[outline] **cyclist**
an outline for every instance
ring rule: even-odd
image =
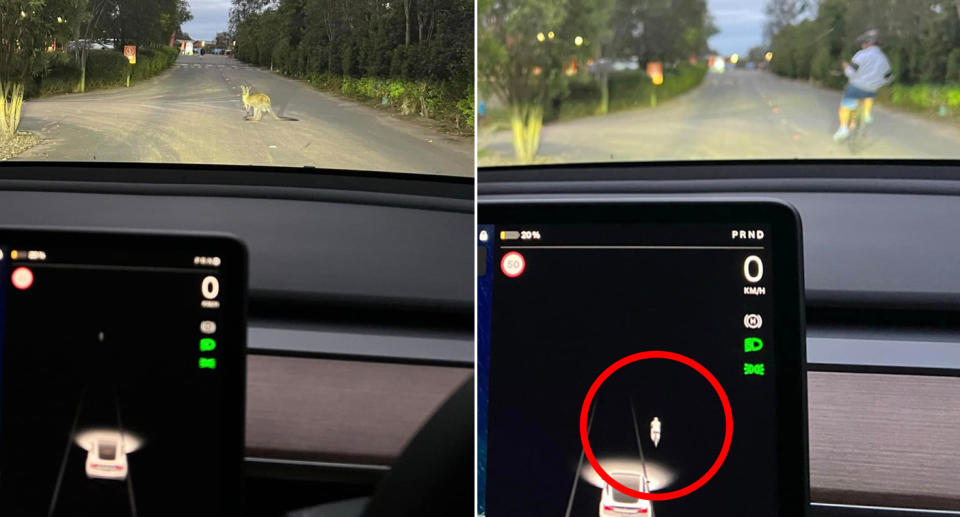
[[[866,125],[872,122],[872,116],[871,111],[877,90],[892,81],[892,70],[887,58],[878,45],[879,33],[876,29],[871,29],[859,36],[857,40],[862,49],[854,55],[850,63],[844,61],[843,68],[849,82],[844,92],[839,110],[839,127],[834,136],[834,141],[841,141],[849,136],[851,112],[856,109],[860,99],[864,101],[863,121]]]

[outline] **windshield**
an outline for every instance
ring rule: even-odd
[[[379,0],[359,2],[332,0],[16,0],[4,3],[0,17],[0,160],[87,162],[91,161],[289,166],[472,176],[474,168],[474,5],[472,0]]]
[[[762,159],[960,159],[960,2],[919,0],[490,0],[480,3],[478,37],[478,162],[480,166],[618,161]]]
[[[99,455],[101,459],[107,460],[111,460],[115,459],[116,453],[116,443],[111,441],[100,441],[98,444]]]
[[[628,488],[640,491],[640,478],[641,477],[623,474],[614,474],[614,479]],[[620,492],[619,490],[613,489],[612,492],[614,501],[620,503],[636,503],[638,499]]]

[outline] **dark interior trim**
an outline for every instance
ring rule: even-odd
[[[952,160],[859,159],[841,160],[818,159],[786,160],[763,159],[759,160],[740,159],[734,160],[673,161],[580,163],[487,167],[478,168],[478,183],[525,182],[535,181],[539,182],[635,180],[655,180],[674,179],[695,180],[762,178],[768,179],[799,178],[812,178],[903,179],[902,170],[906,167],[911,169],[910,179],[960,180],[958,169],[960,162]]]
[[[807,363],[806,367],[807,371],[826,372],[858,373],[863,374],[883,374],[906,375],[916,375],[936,377],[960,377],[960,370],[956,369],[942,368],[909,367],[895,366],[885,366],[838,364],[814,363]]]
[[[477,175],[479,195],[545,194],[626,194],[789,192],[924,194],[933,195],[960,195],[960,162],[948,160],[718,160],[703,161],[561,164],[480,168]]]
[[[951,516],[960,515],[959,511],[937,510],[918,508],[909,508],[890,506],[862,505],[841,503],[830,503],[812,502],[810,515],[814,517],[920,517]]]
[[[788,178],[686,179],[676,179],[676,174],[670,179],[618,180],[571,180],[514,182],[508,181],[494,183],[478,182],[478,194],[486,195],[546,193],[555,194],[601,194],[606,193],[629,194],[714,193],[785,192],[820,193],[873,193],[939,195],[960,195],[960,181],[949,179],[858,178],[820,178],[816,177]]]
[[[117,163],[6,162],[0,166],[0,190],[19,191],[48,191],[108,194],[232,197],[250,197],[368,204],[471,213],[473,209],[473,178],[405,173],[390,173],[304,168],[245,166]]]
[[[845,490],[823,489],[813,488],[811,492],[811,505],[821,504],[838,506],[825,506],[839,511],[834,512],[812,512],[816,515],[855,516],[946,515],[960,515],[956,509],[958,501],[954,498],[929,496],[910,494],[876,494]]]
[[[806,294],[807,305],[819,308],[844,309],[856,309],[910,311],[938,311],[946,313],[953,313],[960,312],[960,293],[945,293],[886,291],[843,291],[807,289]]]
[[[819,331],[847,329],[859,333],[868,328],[872,333],[895,331],[920,331],[926,334],[930,332],[946,332],[953,336],[960,331],[960,320],[957,313],[960,308],[956,305],[935,305],[928,307],[916,307],[908,304],[896,305],[879,305],[873,306],[869,304],[829,305],[807,303],[807,328]]]
[[[249,346],[247,350],[249,356],[265,356],[332,360],[386,364],[433,366],[464,368],[470,369],[474,367],[473,361],[465,361],[434,359],[418,357],[385,356],[365,355],[356,355],[344,353],[316,352],[255,348]]]
[[[343,463],[295,460],[286,460],[247,456],[244,461],[244,473],[246,477],[253,477],[288,480],[311,481],[325,481],[345,483],[375,484],[390,470],[390,466],[382,465]]]
[[[364,325],[380,327],[436,331],[473,332],[474,324],[473,301],[376,297],[341,295],[333,296],[302,292],[251,289],[249,300],[249,316],[251,320],[265,320],[279,322],[335,322],[339,325]]]

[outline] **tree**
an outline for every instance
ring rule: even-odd
[[[585,62],[598,41],[602,41],[610,13],[609,3],[604,0],[481,0],[478,4],[479,15],[478,52],[478,73],[483,84],[510,107],[514,149],[517,159],[525,163],[532,161],[538,149],[545,101],[565,92],[568,79],[562,69],[572,61]],[[578,35],[584,44],[576,45]]]
[[[7,141],[13,138],[19,125],[26,80],[33,74],[42,72],[47,66],[47,56],[45,51],[57,37],[63,38],[69,34],[67,26],[63,21],[65,13],[72,15],[69,4],[62,0],[0,0],[0,142]]]
[[[903,84],[934,83],[955,80],[958,54],[951,51],[960,47],[960,15],[951,3],[922,0],[819,0],[815,16],[781,27],[772,37],[772,45],[775,56],[770,68],[778,74],[807,79],[830,86],[841,87],[845,79],[839,71],[841,61],[848,60],[859,48],[857,36],[869,29],[876,29],[880,32],[881,47],[888,56],[896,81]]]
[[[784,27],[796,23],[800,16],[806,12],[811,7],[809,0],[769,0],[765,8],[765,13],[767,17],[767,21],[764,27],[764,36],[766,41],[771,41],[773,36],[781,31]]]
[[[707,39],[718,32],[704,0],[618,0],[608,23],[612,30],[610,43],[600,55],[616,59],[630,58],[640,63],[655,61],[670,63],[684,60],[691,56],[700,56],[708,51]],[[607,73],[601,71],[599,75],[601,90],[600,114],[606,113],[608,101]]]
[[[219,48],[226,49],[231,47],[234,39],[234,35],[229,32],[218,32],[215,37],[214,45]]]
[[[405,46],[409,46],[411,38],[410,29],[410,19],[411,5],[413,0],[402,0],[403,7],[404,11],[405,23]]]
[[[229,32],[236,33],[239,24],[250,17],[263,11],[271,2],[271,0],[232,0],[232,7],[229,13]]]
[[[380,0],[278,0],[276,4],[265,5],[260,11],[253,11],[250,3],[243,4],[235,3],[234,13],[238,15],[246,10],[247,14],[239,18],[235,35],[238,58],[262,65],[274,65],[286,73],[297,76],[322,73],[359,77],[399,77],[440,81],[453,85],[462,93],[473,80],[473,5],[471,0],[410,0],[405,3]]]
[[[691,55],[701,55],[708,50],[707,39],[718,31],[709,14],[705,0],[619,0],[610,22],[614,34],[611,46],[612,55],[619,57],[636,57],[640,62],[655,61],[672,62],[686,59]]]
[[[74,59],[80,70],[80,78],[76,90],[81,93],[85,92],[86,80],[86,66],[90,48],[93,41],[103,36],[104,32],[102,23],[109,15],[110,9],[116,5],[107,0],[68,0],[73,12],[72,16],[67,20],[72,30],[74,50]]]

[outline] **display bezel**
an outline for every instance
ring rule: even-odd
[[[571,223],[718,224],[766,224],[772,231],[771,247],[773,274],[778,286],[774,292],[775,350],[773,359],[776,373],[776,429],[778,454],[777,477],[779,512],[781,516],[797,517],[807,515],[809,504],[809,479],[807,422],[804,293],[801,220],[793,206],[776,200],[721,200],[635,201],[627,202],[567,201],[515,202],[507,200],[478,202],[478,225],[493,225],[495,230],[502,225],[521,226]]]

